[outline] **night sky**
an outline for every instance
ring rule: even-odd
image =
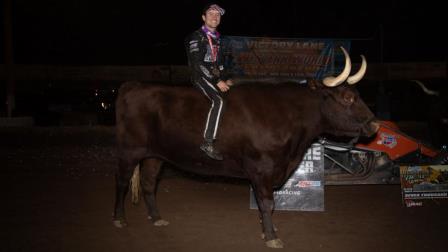
[[[13,0],[13,30],[15,63],[24,64],[45,64],[92,65],[98,64],[121,65],[187,64],[183,45],[183,38],[202,24],[201,15],[202,8],[208,1],[157,1],[77,0]],[[358,5],[341,1],[324,2],[320,1],[217,1],[227,12],[224,16],[219,30],[223,35],[280,37],[293,38],[346,38],[353,39],[352,54],[364,53],[372,61],[446,61],[446,33],[445,14],[441,13],[447,9],[437,1],[421,1],[417,3],[407,3],[407,1],[358,1]],[[383,57],[381,57],[381,36],[383,40]],[[3,24],[1,30],[3,38]]]

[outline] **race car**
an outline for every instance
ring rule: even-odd
[[[321,139],[320,142],[324,147],[325,183],[329,185],[360,184],[400,184],[399,171],[399,165],[447,164],[448,158],[448,152],[446,148],[439,150],[402,132],[395,123],[388,121],[380,121],[380,127],[374,139],[367,143],[347,144]]]

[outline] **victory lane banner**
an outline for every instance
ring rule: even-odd
[[[448,198],[448,165],[424,165],[420,166],[400,166],[400,177],[403,201],[407,207],[418,206],[423,206],[423,200],[432,199],[444,199]]]
[[[314,143],[307,151],[297,169],[280,189],[274,191],[275,210],[306,211],[324,211],[324,187],[325,183],[324,178],[324,149],[322,145],[318,143]],[[250,209],[258,209],[257,203],[252,188],[250,188]]]
[[[224,58],[226,69],[230,69],[230,73],[234,77],[280,78],[298,79],[303,78],[312,78],[321,79],[326,76],[332,74],[339,73],[344,66],[345,59],[343,54],[339,47],[342,46],[348,51],[350,50],[350,40],[316,39],[282,38],[256,37],[226,36],[222,38]]]

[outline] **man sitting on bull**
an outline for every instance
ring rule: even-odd
[[[221,154],[213,144],[216,138],[218,126],[222,117],[224,102],[221,94],[228,91],[232,83],[224,71],[220,34],[218,33],[217,28],[220,23],[221,17],[225,11],[219,6],[215,4],[209,4],[203,9],[202,18],[204,23],[202,27],[194,32],[186,38],[185,44],[187,52],[189,65],[192,71],[192,81],[195,86],[200,89],[203,93],[211,102],[211,107],[209,111],[204,132],[204,143],[199,147],[211,158],[217,160],[222,160],[223,158]]]

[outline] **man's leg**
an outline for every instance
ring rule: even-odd
[[[217,160],[222,160],[222,156],[219,152],[213,145],[213,143],[216,138],[216,136],[223,110],[224,102],[218,90],[212,84],[208,82],[204,79],[195,83],[210,100],[212,104],[208,114],[205,127],[204,134],[205,143],[201,145],[201,149],[210,157]]]

